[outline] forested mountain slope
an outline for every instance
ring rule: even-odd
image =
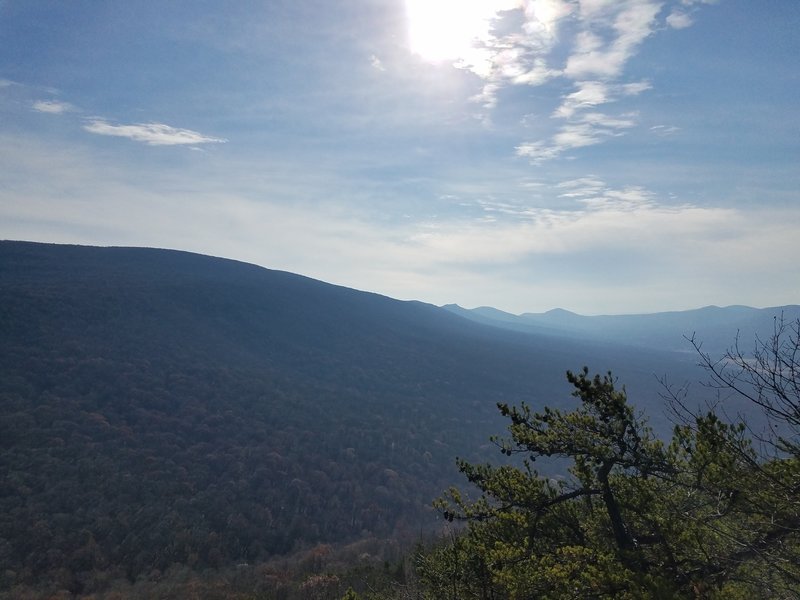
[[[587,364],[596,371],[614,370],[628,386],[631,400],[661,422],[655,374],[679,380],[697,377],[689,361],[672,354],[638,351],[602,343],[507,331],[474,323],[431,305],[395,300],[233,261],[174,251],[0,242],[0,565],[0,589],[62,576],[71,591],[93,590],[99,577],[135,577],[178,563],[198,569],[260,560],[319,542],[342,542],[363,537],[413,536],[435,520],[430,501],[457,478],[454,457],[483,461],[496,455],[488,435],[503,432],[496,402],[557,405],[564,400],[563,372]]]

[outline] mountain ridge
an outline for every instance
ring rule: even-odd
[[[789,322],[800,316],[800,305],[789,305],[761,308],[736,305],[721,307],[710,305],[696,309],[650,313],[587,316],[560,309],[554,309],[541,313],[523,313],[516,315],[487,307],[467,309],[451,304],[442,308],[478,322],[512,330],[586,337],[648,348],[656,348],[693,353],[692,339],[703,346],[704,351],[720,355],[734,345],[737,331],[746,346],[742,349],[749,350],[751,341],[757,336],[765,340],[774,332],[774,323],[782,318]]]
[[[321,543],[343,543],[366,538],[411,539],[437,521],[430,502],[458,478],[454,457],[483,462],[499,458],[488,436],[502,434],[505,424],[495,404],[528,402],[535,408],[572,406],[562,375],[586,364],[603,373],[611,368],[626,385],[634,405],[650,414],[656,430],[669,430],[655,376],[669,373],[680,381],[697,379],[694,362],[672,352],[632,350],[607,341],[564,338],[561,334],[512,331],[469,320],[427,303],[394,299],[236,261],[171,250],[0,242],[0,451],[0,558],[14,575],[0,581],[0,587],[72,573],[71,590],[90,590],[87,573],[132,580],[177,563],[196,569],[263,561]]]

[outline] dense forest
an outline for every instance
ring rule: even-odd
[[[652,523],[628,512],[646,488],[657,520],[675,522],[675,500],[658,485],[700,486],[698,510],[709,510],[709,497],[720,498],[720,473],[746,478],[750,485],[736,488],[735,500],[717,505],[721,524],[753,522],[754,534],[793,550],[797,499],[792,460],[770,458],[747,446],[739,429],[695,412],[696,403],[711,397],[705,387],[671,403],[685,418],[672,444],[661,445],[671,426],[653,389],[654,374],[670,373],[678,382],[698,377],[687,356],[496,329],[425,304],[397,301],[231,261],[171,251],[81,247],[0,242],[0,596],[5,597],[341,598],[350,586],[361,597],[531,597],[530,581],[558,590],[551,567],[563,574],[587,562],[598,565],[596,596],[617,593],[603,577],[617,571],[626,594],[655,588],[667,548],[673,555],[693,534],[686,528],[627,561],[629,542],[618,549],[607,535],[613,530],[594,491],[569,497],[566,503],[536,505],[543,498],[598,488],[597,456],[523,436],[525,426],[538,424],[540,435],[561,420],[618,425],[643,440],[637,462],[613,462],[604,479],[619,499],[627,537],[653,538]],[[578,365],[601,363],[620,375],[638,409],[646,410],[658,435],[650,435],[618,392],[584,375],[577,400],[564,393],[563,372]],[[738,508],[754,489],[768,490],[762,475],[777,478],[789,498],[781,507],[760,504],[788,533],[760,529],[757,517]],[[686,545],[691,558],[675,558],[674,593],[702,584],[721,589],[728,581],[717,571],[683,574],[700,554],[722,549]],[[460,480],[459,467],[472,483],[465,494],[487,494],[475,504],[456,492],[434,509],[432,501]],[[738,393],[736,409],[775,425],[777,416]],[[731,457],[715,451],[702,470],[694,448],[712,443],[704,433],[708,427]],[[573,548],[577,562],[544,568],[547,557],[560,548]],[[597,391],[615,400],[611,417],[586,403]],[[796,458],[789,433],[767,439],[771,447]],[[764,567],[747,555],[739,566],[761,582]],[[488,439],[501,430],[512,419],[511,442]],[[509,467],[471,467],[497,460],[510,452]],[[779,572],[769,590],[793,590]],[[542,479],[521,462],[536,455]]]

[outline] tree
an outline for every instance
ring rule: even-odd
[[[754,349],[749,354],[741,348],[738,333],[732,347],[719,359],[715,359],[702,350],[702,344],[693,336],[690,340],[700,359],[700,364],[710,376],[710,385],[724,392],[729,392],[748,401],[760,410],[767,420],[767,431],[751,431],[752,435],[769,449],[777,451],[774,455],[784,455],[800,456],[800,318],[787,322],[782,315],[774,318],[773,334],[766,341],[756,337]],[[685,402],[678,402],[678,407],[685,415],[687,411]]]
[[[591,377],[585,367],[581,373],[566,373],[580,404],[569,412],[548,408],[536,413],[524,404],[518,408],[499,403],[501,413],[510,418],[509,439],[494,439],[506,457],[525,456],[521,462],[501,466],[475,465],[459,460],[459,468],[482,495],[473,502],[455,488],[436,503],[448,520],[468,523],[458,541],[431,551],[423,577],[432,589],[448,590],[448,581],[435,579],[437,572],[448,576],[460,569],[469,573],[463,580],[468,589],[452,593],[452,597],[501,598],[670,598],[779,596],[799,591],[795,585],[796,567],[787,560],[798,547],[797,529],[793,525],[798,513],[797,491],[785,486],[764,487],[760,473],[787,484],[797,469],[797,458],[760,460],[742,424],[727,423],[712,412],[694,415],[691,421],[678,426],[668,447],[654,437],[643,418],[637,416],[611,374]],[[560,481],[541,477],[532,465],[539,457],[559,457],[571,460],[570,477]],[[436,561],[450,561],[437,571]]]
[[[354,591],[352,587],[349,587],[346,591],[344,595],[342,596],[341,600],[360,600],[360,598],[358,594]]]
[[[546,407],[543,412],[534,412],[524,403],[520,408],[498,405],[502,414],[510,418],[510,439],[494,440],[506,456],[525,455],[522,466],[473,465],[459,460],[459,468],[483,494],[477,502],[467,502],[455,488],[439,504],[447,520],[467,520],[470,524],[467,535],[478,554],[484,554],[495,583],[511,597],[560,597],[567,588],[579,594],[618,597],[659,584],[648,575],[651,558],[644,549],[659,540],[658,524],[647,519],[642,509],[653,494],[656,480],[672,473],[666,450],[628,404],[625,389],[617,390],[612,375],[590,377],[586,368],[580,374],[566,373],[581,404],[570,413]],[[559,457],[572,459],[571,478],[560,482],[541,477],[532,465],[538,457]]]
[[[786,589],[800,595],[800,447],[800,319],[785,321],[783,315],[775,317],[772,335],[767,340],[756,337],[753,351],[743,351],[738,333],[732,346],[719,360],[702,351],[702,344],[694,338],[690,340],[709,376],[708,384],[720,393],[720,402],[709,414],[722,421],[724,415],[728,428],[753,441],[754,445],[732,444],[730,436],[715,440],[715,454],[729,456],[741,466],[739,478],[731,477],[731,472],[721,472],[718,482],[709,477],[709,470],[694,469],[699,473],[696,486],[719,493],[725,490],[724,481],[728,482],[728,492],[737,498],[729,516],[739,524],[729,534],[737,549],[724,561],[719,561],[717,571],[740,569],[757,586],[778,591]],[[676,431],[686,445],[703,435],[701,426],[707,422],[689,402],[684,389],[678,392],[668,389],[667,395],[675,414],[683,423]],[[724,402],[732,397],[749,404],[750,411],[730,418]],[[738,485],[738,489],[731,489],[731,481]]]

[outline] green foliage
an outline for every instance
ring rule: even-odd
[[[421,577],[438,598],[607,598],[786,597],[800,592],[797,566],[799,493],[795,486],[799,465],[797,456],[759,460],[743,425],[727,424],[710,412],[676,428],[671,444],[666,448],[629,406],[624,389],[618,390],[611,375],[590,377],[586,368],[582,372],[566,374],[580,403],[571,411],[499,405],[500,412],[510,419],[510,438],[495,440],[504,456],[525,456],[520,464],[495,466],[459,461],[459,468],[482,495],[472,501],[455,488],[436,503],[448,521],[466,521],[466,531],[420,558]],[[561,457],[571,459],[570,477],[560,481],[542,478],[532,466],[538,457]]]
[[[342,596],[341,600],[360,600],[360,596],[354,591],[352,587],[351,587],[346,590],[346,591],[344,595]]]

